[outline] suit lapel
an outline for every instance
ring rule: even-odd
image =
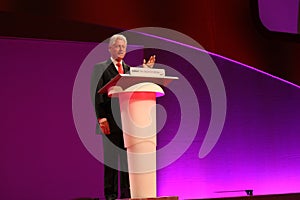
[[[109,61],[108,59],[106,63],[107,65],[108,66],[106,70],[107,70],[110,75],[114,77],[114,76],[118,75],[118,72],[115,67],[112,61],[109,59]]]
[[[114,76],[118,75],[118,72],[115,66],[111,60],[109,58],[106,63],[108,67],[107,67],[106,71],[107,69],[109,73],[113,76]],[[128,72],[130,68],[124,61],[123,59],[122,65],[123,63],[123,67],[124,73],[127,73]]]
[[[127,73],[129,71],[130,67],[123,61],[123,65],[124,73]]]

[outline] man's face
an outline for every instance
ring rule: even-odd
[[[125,57],[126,51],[126,45],[124,41],[120,39],[117,39],[114,44],[109,47],[109,51],[113,59],[123,59]]]

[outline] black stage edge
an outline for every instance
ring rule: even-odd
[[[196,199],[189,199],[192,200],[300,200],[300,193],[291,193],[289,194],[281,194],[263,195],[249,196],[233,197],[215,198]]]
[[[119,200],[178,200],[178,197],[176,196],[167,196],[163,197],[159,197],[145,198],[132,198],[120,199],[116,199]],[[71,200],[104,200],[106,199],[94,198],[76,198],[74,199]]]
[[[158,197],[146,198],[136,198],[122,199],[120,200],[178,200],[178,196],[166,196],[162,197]]]

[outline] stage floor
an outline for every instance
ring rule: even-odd
[[[282,194],[264,195],[259,195],[247,196],[233,197],[215,198],[208,198],[202,199],[204,198],[198,199],[189,199],[192,200],[300,200],[300,193],[292,193],[290,194]]]

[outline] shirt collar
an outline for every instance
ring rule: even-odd
[[[111,57],[110,60],[111,58],[111,60],[114,64],[115,66],[117,63],[117,61]],[[123,60],[121,60],[120,62],[122,65],[123,61]]]

